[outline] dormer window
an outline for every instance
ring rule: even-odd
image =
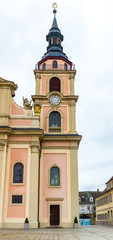
[[[90,197],[90,202],[93,202],[93,197]]]
[[[55,37],[53,37],[53,44],[57,44],[57,38]]]

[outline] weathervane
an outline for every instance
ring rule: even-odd
[[[57,11],[56,12],[56,8],[59,6],[55,3],[53,3],[52,6],[54,9],[53,11],[54,15],[55,15]]]

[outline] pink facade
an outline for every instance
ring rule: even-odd
[[[62,142],[64,141],[60,142],[54,142],[48,141],[50,142],[44,142],[43,141],[42,146],[52,146],[50,147],[55,146],[61,146],[65,147],[66,146],[70,146],[70,143],[68,141]]]
[[[43,156],[43,193],[43,208],[42,217],[44,218],[48,218],[48,201],[45,199],[50,198],[63,198],[62,205],[62,217],[65,218],[67,217],[67,155],[64,153],[44,153]],[[55,165],[60,168],[60,169],[61,186],[59,187],[49,187],[49,178],[50,180],[49,174],[50,168],[54,165]]]
[[[69,80],[67,74],[66,76],[64,75],[62,76],[63,82],[63,93],[64,95],[68,95],[68,82]]]
[[[21,120],[15,119],[14,120],[10,120],[9,123],[10,126],[26,126],[27,127],[28,126],[32,126],[32,120],[27,120],[27,122],[25,118],[25,120]]]
[[[11,148],[10,158],[9,181],[8,199],[8,206],[7,213],[7,217],[12,218],[25,218],[25,214],[26,198],[26,190],[27,172],[27,165],[28,153],[28,149],[23,148]],[[21,162],[24,166],[24,183],[22,184],[13,184],[13,170],[14,164],[17,162]],[[11,205],[11,195],[23,195],[23,204],[21,205]]]
[[[43,75],[42,78],[42,94],[45,95],[47,94],[47,84],[48,76],[47,75]]]
[[[29,137],[24,136],[26,137],[22,136],[23,137],[19,136],[11,136],[7,139],[10,141],[31,141],[32,139],[32,137],[30,137],[28,136]]]
[[[43,64],[46,63],[46,69],[48,70],[52,70],[52,65],[53,61],[56,61],[56,59],[47,59],[46,61],[41,64],[40,65],[40,69],[43,69]],[[66,63],[66,61],[64,61],[61,59],[57,59],[58,65],[58,69],[56,70],[64,70],[64,63]],[[67,69],[70,70],[70,66],[67,62]]]
[[[64,127],[63,131],[67,131],[67,106],[61,106],[57,108],[62,112],[63,116],[63,129]]]
[[[43,109],[43,128],[45,132],[46,130],[46,125],[47,123],[46,124],[47,119],[47,115],[50,110],[52,110],[52,107],[48,106],[44,106]]]
[[[25,110],[23,109],[14,102],[12,100],[11,109],[11,115],[25,115]]]

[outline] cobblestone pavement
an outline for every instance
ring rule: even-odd
[[[55,229],[46,229],[24,230],[0,229],[0,240],[42,240],[113,240],[113,226],[85,226],[78,229]]]

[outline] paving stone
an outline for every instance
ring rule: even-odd
[[[12,230],[8,229],[0,229],[0,240],[113,240],[113,226],[83,226],[79,229],[38,229],[30,230],[32,229],[26,230],[20,230],[16,229]]]

